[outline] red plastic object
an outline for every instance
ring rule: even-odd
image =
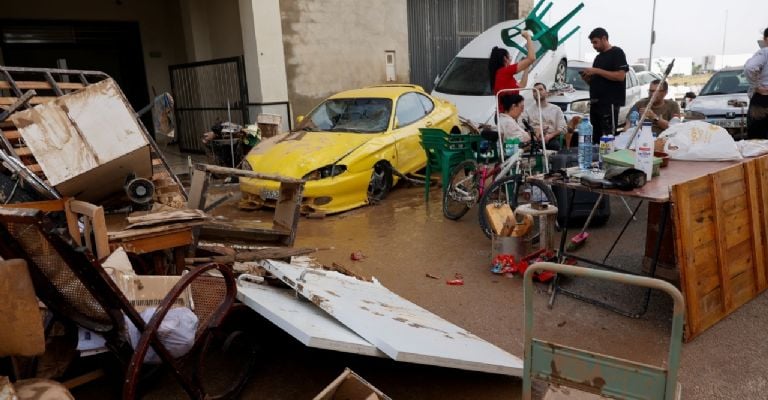
[[[365,257],[360,251],[356,251],[352,253],[351,254],[350,259],[354,261],[359,261],[365,258]]]
[[[455,286],[459,286],[464,285],[463,275],[456,273],[453,280],[448,280],[446,283],[449,285]]]

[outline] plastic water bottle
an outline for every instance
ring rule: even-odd
[[[514,137],[516,138],[509,138],[505,139],[504,144],[505,157],[510,157],[514,155],[518,152],[520,142],[520,138]]]
[[[578,136],[578,158],[579,166],[582,171],[587,171],[591,170],[592,160],[592,137],[593,129],[588,117],[584,117],[580,123],[578,129],[579,129]]]
[[[630,126],[632,127],[636,127],[638,123],[640,116],[639,111],[635,109],[633,110],[632,110],[629,116],[630,122]]]
[[[637,143],[635,150],[636,155],[635,158],[635,168],[646,173],[647,181],[650,181],[652,177],[653,167],[653,159],[654,141],[652,129],[652,121],[645,121],[638,136]]]

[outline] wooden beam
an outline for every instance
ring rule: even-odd
[[[194,166],[198,170],[206,171],[212,173],[227,175],[231,175],[252,178],[268,180],[284,183],[305,183],[304,179],[299,179],[269,174],[264,174],[252,171],[238,169],[198,163]]]
[[[53,89],[51,85],[47,82],[39,81],[16,81],[16,84],[19,89],[26,89],[49,90]],[[57,82],[57,85],[63,90],[73,90],[80,89],[85,87],[82,83],[74,82]],[[6,81],[0,81],[0,89],[11,89],[11,85]]]

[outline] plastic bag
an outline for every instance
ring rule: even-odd
[[[733,138],[724,128],[701,121],[691,121],[671,126],[658,137],[665,139],[664,152],[670,155],[670,159],[677,160],[700,161],[716,161],[739,160],[743,158]]]
[[[743,140],[736,142],[737,146],[743,157],[754,157],[759,156],[764,154],[768,154],[768,140],[760,140],[756,139],[754,140]]]
[[[178,358],[190,351],[193,345],[198,324],[198,318],[189,308],[183,307],[176,307],[169,310],[158,329],[157,336],[173,357]],[[140,338],[139,331],[130,320],[126,317],[126,323],[131,343],[135,350]],[[144,358],[144,363],[153,364],[160,364],[161,360],[152,347],[151,345]],[[154,314],[157,308],[155,307],[149,307],[139,314],[144,321],[148,322]]]

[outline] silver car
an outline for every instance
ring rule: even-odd
[[[743,67],[723,69],[714,74],[703,87],[698,96],[691,102],[686,111],[685,119],[706,119],[707,122],[723,127],[732,135],[738,138],[745,138],[748,102],[747,92],[749,84],[744,74]]]

